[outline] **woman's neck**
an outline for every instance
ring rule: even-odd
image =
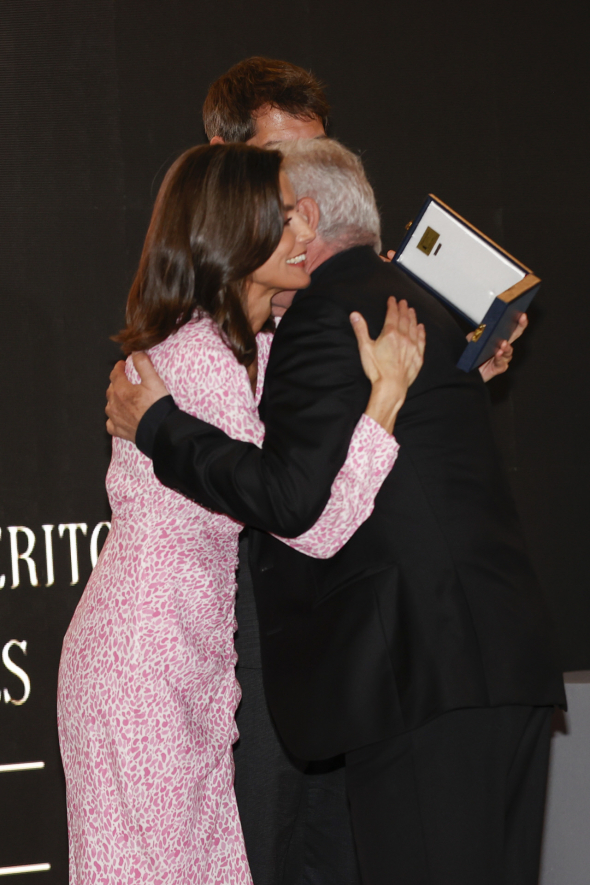
[[[270,288],[255,282],[250,281],[246,293],[246,298],[248,319],[253,332],[256,334],[261,330],[270,314],[271,308],[271,297],[279,291],[276,287]]]

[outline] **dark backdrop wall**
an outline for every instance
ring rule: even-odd
[[[492,383],[497,428],[537,568],[554,614],[565,669],[590,668],[590,612],[586,557],[588,478],[587,437],[587,331],[590,321],[587,278],[589,157],[587,48],[575,5],[498,0],[488,3],[426,0],[416,3],[368,0],[357,6],[331,0],[285,4],[270,0],[84,0],[3,0],[0,22],[0,244],[2,402],[0,532],[0,866],[48,864],[52,869],[29,873],[26,881],[62,885],[67,881],[65,806],[55,727],[55,690],[61,641],[108,527],[109,512],[103,485],[110,452],[103,417],[104,392],[117,349],[107,338],[121,327],[126,295],[162,171],[184,148],[204,140],[199,111],[209,83],[236,61],[253,53],[282,57],[312,68],[327,82],[333,107],[333,134],[364,156],[384,215],[384,244],[394,248],[427,192],[434,192],[535,270],[544,280],[543,291],[530,312],[531,324],[508,376]],[[6,770],[25,763],[39,763],[35,769]]]

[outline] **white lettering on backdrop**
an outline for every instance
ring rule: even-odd
[[[11,589],[15,589],[25,582],[34,587],[39,586],[38,571],[39,563],[33,558],[38,538],[32,528],[24,526],[8,526],[12,582]],[[70,577],[70,585],[76,585],[80,580],[80,549],[82,537],[88,537],[88,523],[66,523],[57,525],[58,538],[69,541]],[[45,555],[46,581],[44,586],[49,587],[55,585],[54,544],[54,524],[43,524],[41,528],[43,533],[42,540]],[[94,568],[98,559],[100,542],[103,530],[109,531],[111,524],[107,521],[101,521],[93,527],[89,540],[90,565]],[[2,574],[0,578],[0,590],[6,586],[6,575]],[[0,543],[2,539],[2,529],[0,529]],[[42,555],[37,553],[38,558]]]

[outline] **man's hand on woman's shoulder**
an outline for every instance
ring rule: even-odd
[[[105,409],[107,416],[106,429],[112,435],[134,442],[138,425],[145,412],[157,401],[169,393],[164,383],[156,372],[148,356],[144,353],[133,353],[133,363],[141,379],[141,384],[132,384],[127,378],[125,371],[125,362],[119,360],[110,375],[110,385],[107,391],[107,405]]]

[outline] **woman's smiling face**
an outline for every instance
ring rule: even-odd
[[[297,210],[294,190],[286,173],[280,171],[280,187],[284,210],[284,227],[281,239],[276,249],[267,261],[253,273],[247,294],[248,316],[253,331],[258,332],[270,314],[272,296],[279,291],[306,288],[310,283],[310,277],[305,268],[307,245],[315,238],[315,232],[311,229],[306,220]]]

